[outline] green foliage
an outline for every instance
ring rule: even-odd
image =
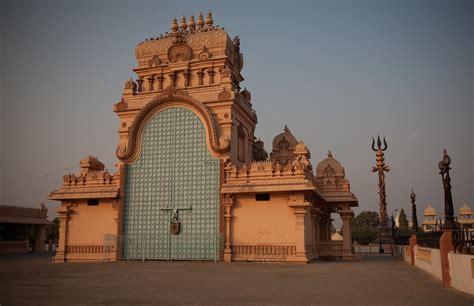
[[[378,232],[377,228],[379,225],[379,217],[377,212],[365,211],[359,214],[352,220],[351,224],[352,238],[360,244],[368,244],[373,242],[378,236]]]
[[[411,230],[409,227],[409,223],[406,215],[403,208],[402,208],[400,212],[399,219],[399,225],[398,232],[400,237],[409,237],[411,234]]]
[[[354,240],[358,242],[359,244],[366,245],[371,243],[375,241],[378,236],[378,231],[376,228],[370,227],[357,227],[352,230],[352,235]]]
[[[56,241],[59,239],[59,229],[60,223],[59,218],[54,218],[47,232],[47,240],[51,240]]]

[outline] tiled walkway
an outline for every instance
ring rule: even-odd
[[[474,305],[474,297],[451,289],[442,288],[440,281],[423,271],[398,260],[394,260],[388,255],[371,255],[355,261],[330,261],[307,264],[274,264],[191,262],[138,262],[63,264],[52,264],[46,256],[0,256],[0,305],[34,304],[59,305],[94,304],[123,305],[133,304],[168,305],[216,305],[404,305]]]

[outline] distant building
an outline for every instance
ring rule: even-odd
[[[430,205],[424,210],[424,219],[422,223],[422,227],[425,232],[428,231],[440,230],[444,222],[442,216],[437,220],[437,214],[435,209]],[[465,202],[463,206],[459,208],[459,214],[457,218],[458,228],[464,228],[474,229],[474,214],[471,208],[470,208]]]
[[[424,218],[422,224],[423,231],[433,231],[437,230],[439,226],[439,222],[437,219],[437,214],[435,209],[430,205],[424,210]]]
[[[42,203],[40,208],[34,208],[0,205],[0,254],[10,254],[27,253],[29,250],[29,242],[26,233],[34,230],[35,236],[35,243],[33,249],[36,252],[45,252],[45,247],[46,231],[51,222],[47,220],[47,213],[48,209]]]
[[[459,216],[457,220],[460,227],[461,228],[465,228],[474,229],[474,218],[472,209],[465,203],[464,204],[459,210]]]

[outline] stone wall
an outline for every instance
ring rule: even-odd
[[[474,255],[458,254],[452,252],[448,254],[452,288],[474,295]]]

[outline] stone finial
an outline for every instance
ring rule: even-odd
[[[284,132],[289,133],[291,133],[290,129],[286,126],[288,125],[285,125],[284,130]]]
[[[212,14],[210,10],[208,13],[205,21],[206,27],[210,28],[211,26],[212,28],[213,23]]]
[[[88,157],[82,159],[80,162],[81,174],[85,174],[91,171],[100,171],[105,169],[104,164],[101,162],[96,158],[92,156],[88,156]]]
[[[180,29],[181,31],[185,31],[187,29],[187,25],[185,16],[184,15],[181,17],[180,24]]]
[[[194,21],[194,17],[192,14],[189,18],[188,26],[191,31],[194,31],[196,26],[195,19]]]
[[[177,32],[179,28],[178,26],[176,17],[173,17],[173,19],[171,25],[171,31],[173,32]]]
[[[197,23],[197,27],[198,29],[202,29],[204,25],[203,14],[201,13],[200,12],[198,18]]]
[[[331,150],[328,151],[328,156],[329,158],[333,158],[333,156]]]

